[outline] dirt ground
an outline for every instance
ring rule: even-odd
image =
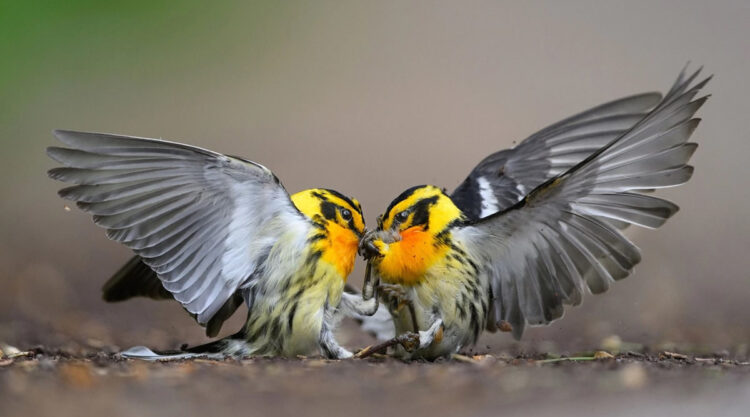
[[[0,361],[0,416],[74,416],[93,415],[122,416],[163,415],[202,416],[236,413],[243,415],[345,415],[370,416],[398,415],[419,416],[435,415],[618,416],[656,415],[705,416],[745,416],[750,406],[750,364],[723,352],[712,354],[681,354],[669,352],[627,352],[611,355],[604,351],[580,353],[570,357],[547,354],[525,354],[497,353],[459,356],[449,361],[407,363],[384,357],[356,360],[333,361],[316,358],[282,359],[250,358],[245,360],[152,362],[125,360],[106,346],[96,350],[67,351],[41,347],[18,352],[6,346],[7,352]]]

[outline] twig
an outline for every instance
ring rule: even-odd
[[[689,356],[682,354],[673,352],[665,351],[661,353],[660,352],[659,359],[666,359],[683,360],[687,360]]]
[[[403,346],[408,351],[412,351],[419,345],[419,336],[414,333],[405,333],[391,339],[376,345],[369,346],[363,349],[355,355],[355,358],[364,359],[376,353],[380,353],[386,350],[390,347],[399,344]],[[415,347],[414,343],[418,344]]]
[[[537,363],[543,363],[541,364],[549,363],[553,363],[565,361],[591,361],[596,360],[596,358],[592,356],[590,357],[565,357],[549,359],[540,360],[534,361]]]
[[[407,299],[406,303],[409,309],[409,311],[411,318],[414,333],[418,333],[419,331],[419,327],[417,321],[415,309],[414,305],[411,299]]]
[[[452,354],[450,358],[459,362],[469,363],[476,364],[480,362],[468,356],[459,354]]]
[[[366,347],[357,353],[355,357],[360,359],[364,359],[378,353],[381,353],[385,351],[390,347],[399,344],[398,338],[393,338],[389,340],[376,345],[371,345]]]

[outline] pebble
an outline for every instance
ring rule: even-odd
[[[623,368],[620,372],[620,379],[623,386],[630,389],[637,389],[643,387],[647,382],[648,377],[646,371],[643,366],[636,364],[629,364]]]

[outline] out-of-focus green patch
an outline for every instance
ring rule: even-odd
[[[279,17],[288,7],[276,2],[233,2],[222,4],[193,0],[178,2],[140,0],[117,2],[80,1],[26,2],[0,2],[0,121],[13,120],[23,101],[42,89],[64,82],[75,82],[123,74],[129,79],[169,79],[171,74],[184,73],[187,69],[220,64],[227,55],[241,47],[262,49],[273,47],[273,27],[284,23],[283,16]]]

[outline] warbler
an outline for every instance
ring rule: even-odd
[[[510,331],[519,340],[526,325],[544,325],[563,316],[564,305],[580,305],[586,287],[594,295],[606,291],[613,282],[627,277],[641,258],[639,249],[619,231],[628,225],[658,228],[679,209],[675,204],[644,192],[686,183],[694,171],[687,163],[698,145],[687,142],[700,120],[692,117],[708,97],[692,100],[710,77],[691,87],[701,70],[687,77],[684,69],[663,99],[658,93],[639,94],[604,104],[554,124],[530,136],[514,148],[492,154],[479,163],[451,195],[430,184],[410,188],[393,200],[379,219],[378,229],[366,233],[360,244],[375,276],[383,282],[380,295],[390,308],[398,338],[393,340],[398,355],[431,359],[456,353],[460,348],[474,344],[484,329]]]
[[[330,189],[310,189],[289,195],[279,180],[269,169],[255,162],[188,145],[160,140],[105,134],[57,130],[53,134],[69,148],[49,147],[47,155],[66,166],[49,170],[50,178],[75,184],[58,192],[61,197],[75,201],[79,208],[93,215],[94,223],[106,229],[106,236],[132,249],[136,255],[104,285],[103,296],[106,301],[120,301],[136,296],[177,300],[206,330],[207,335],[213,337],[218,333],[223,322],[244,302],[248,309],[247,321],[238,333],[215,342],[189,349],[188,352],[227,355],[274,355],[289,356],[319,353],[330,358],[345,358],[353,355],[335,341],[333,331],[338,315],[347,310],[361,312],[364,305],[358,295],[342,293],[354,265],[359,241],[365,227],[361,206],[357,200]]]

